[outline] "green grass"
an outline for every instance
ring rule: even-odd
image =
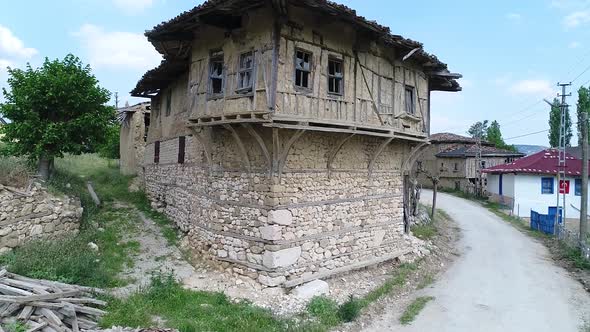
[[[368,293],[363,297],[358,299],[351,297],[343,304],[339,305],[334,301],[325,297],[314,297],[307,307],[307,312],[318,321],[318,325],[314,327],[319,330],[328,330],[339,325],[344,322],[348,322],[356,319],[362,310],[372,303],[387,295],[405,285],[411,273],[418,269],[418,265],[414,263],[409,264],[405,263],[399,266],[394,272],[393,276],[387,280],[384,284]]]
[[[295,329],[295,323],[289,320],[280,319],[273,316],[270,311],[253,306],[246,302],[234,302],[222,293],[201,292],[184,289],[170,276],[155,276],[150,286],[132,295],[124,300],[111,299],[107,308],[108,313],[102,320],[100,324],[106,328],[114,325],[136,327],[150,327],[156,325],[155,316],[164,321],[167,327],[178,329],[183,332],[187,331],[286,331]]]
[[[7,332],[26,332],[28,329],[27,325],[25,323],[19,322],[18,321],[16,322],[5,324],[1,324],[2,328]]]
[[[428,274],[424,276],[420,282],[417,287],[418,290],[423,289],[429,286],[434,283],[435,279],[433,275],[429,274]]]
[[[416,224],[411,226],[411,231],[413,235],[423,240],[430,240],[434,238],[438,233],[438,229],[436,225],[437,221],[441,219],[450,220],[450,217],[445,211],[436,209],[435,214],[435,218],[431,222],[423,224]],[[427,211],[430,215],[431,208],[432,207],[428,206],[421,205],[418,207],[422,210]]]
[[[164,235],[170,243],[175,243],[177,238],[176,230],[165,216],[151,210],[148,200],[143,193],[129,193],[128,187],[131,177],[121,175],[114,162],[92,155],[68,156],[55,160],[55,170],[48,184],[50,191],[57,194],[66,194],[80,198],[84,209],[79,235],[66,237],[57,241],[36,241],[30,242],[8,254],[0,257],[0,263],[6,264],[10,271],[28,276],[97,287],[115,287],[125,285],[128,281],[117,278],[117,274],[125,268],[133,265],[133,254],[139,252],[139,242],[125,240],[125,235],[134,233],[142,223],[133,208],[122,208],[114,209],[111,204],[117,201],[125,203],[142,211],[160,226]],[[86,181],[92,181],[95,189],[103,204],[100,208],[95,206],[87,191]],[[98,245],[98,252],[91,250],[87,244],[92,241]]]
[[[428,302],[434,300],[434,297],[426,296],[428,297],[419,297],[414,300],[406,309],[402,315],[399,320],[403,325],[407,325],[414,321],[418,315],[424,308]]]

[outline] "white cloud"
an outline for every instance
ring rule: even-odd
[[[25,58],[27,59],[32,57],[38,53],[37,49],[25,47],[23,41],[18,38],[13,34],[11,30],[4,26],[0,25],[0,56],[4,57],[17,58]]]
[[[564,18],[563,23],[566,28],[574,28],[583,24],[589,23],[590,21],[590,10],[579,10],[581,11],[576,11],[571,13]]]
[[[510,88],[510,92],[514,94],[535,95],[543,97],[549,97],[555,95],[556,91],[554,87],[550,81],[541,79],[529,79],[515,82]]]
[[[583,45],[579,42],[577,41],[573,41],[568,44],[568,48],[573,49],[575,49],[580,47]]]
[[[150,7],[154,4],[154,0],[112,0],[114,5],[118,8],[128,13],[133,13],[137,12],[142,11]]]
[[[510,19],[508,20],[518,21],[522,19],[522,15],[517,13],[509,13],[505,15],[505,18]]]
[[[126,32],[107,32],[101,27],[90,24],[84,24],[74,35],[80,39],[84,50],[87,54],[90,64],[96,68],[112,68],[144,70],[157,66],[161,60],[161,56],[147,40],[142,34]]]

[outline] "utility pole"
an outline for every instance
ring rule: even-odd
[[[477,138],[476,145],[476,167],[477,177],[476,192],[476,196],[481,197],[483,196],[483,190],[482,167],[482,155],[481,157],[482,149],[482,143],[483,129],[482,132]]]
[[[557,192],[557,207],[554,231],[555,233],[559,222],[559,210],[560,205],[559,198],[560,191],[562,191],[562,197],[563,203],[562,212],[562,219],[565,223],[566,215],[566,189],[565,185],[566,177],[566,149],[567,119],[566,115],[569,106],[566,99],[567,97],[571,96],[571,93],[566,93],[566,87],[571,86],[571,82],[569,83],[560,83],[556,84],[562,89],[562,93],[557,96],[561,97],[560,111],[561,109],[560,124],[559,152],[559,159],[557,173],[557,181],[559,190]],[[561,182],[562,178],[564,183],[563,192],[562,189]]]
[[[588,230],[588,176],[589,174],[588,167],[588,114],[585,110],[582,114],[582,124],[581,128],[582,144],[582,178],[580,218],[580,223],[579,240],[582,244],[584,240],[585,241]]]

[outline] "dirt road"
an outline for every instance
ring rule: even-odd
[[[420,292],[417,296],[434,296],[435,300],[430,302],[411,325],[403,326],[399,324],[400,312],[387,312],[381,319],[374,322],[367,330],[372,331],[460,332],[485,331],[517,332],[533,331],[537,332],[548,331],[573,332],[586,331],[584,320],[590,320],[590,295],[563,269],[553,264],[546,248],[540,243],[520,232],[478,204],[446,194],[439,194],[438,207],[448,212],[462,229],[462,238],[458,244],[461,255],[443,276],[431,287]],[[423,192],[423,203],[430,204],[431,192]]]

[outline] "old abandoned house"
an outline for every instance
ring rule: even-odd
[[[395,258],[411,251],[413,238],[407,235],[403,215],[403,175],[418,147],[425,145],[430,130],[430,91],[459,91],[458,74],[449,73],[446,65],[424,51],[421,44],[390,33],[389,29],[358,16],[349,8],[324,0],[286,1],[218,0],[205,3],[153,28],[145,34],[165,59],[160,66],[146,73],[131,94],[152,99],[152,117],[145,157],[145,179],[148,196],[185,232],[193,250],[221,262],[227,271],[252,277],[264,285],[290,287],[315,279]]]
[[[144,154],[150,123],[150,102],[144,102],[131,106],[127,105],[117,110],[118,119],[121,124],[120,135],[120,172],[127,175],[143,174],[143,168]]]
[[[511,162],[524,156],[524,154],[508,150],[496,148],[492,143],[482,141],[480,158],[478,158],[478,150],[477,139],[450,133],[438,133],[430,136],[431,145],[425,148],[414,166],[418,174],[418,183],[424,186],[431,187],[432,183],[428,176],[439,176],[439,188],[451,189],[472,192],[479,178],[480,171],[486,168]],[[485,186],[486,173],[482,173],[482,180]],[[478,169],[478,159],[480,164]]]

